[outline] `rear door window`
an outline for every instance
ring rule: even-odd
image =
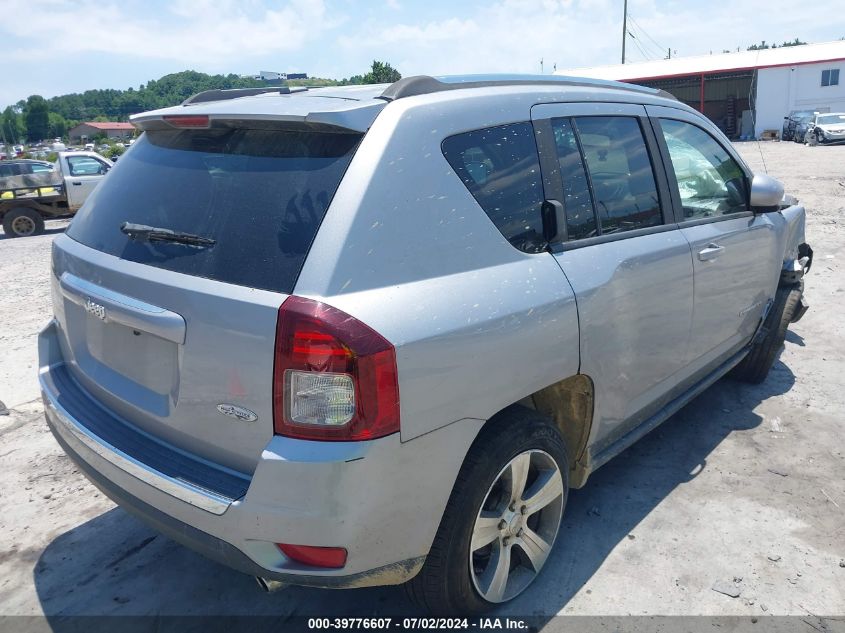
[[[602,235],[607,234],[662,225],[662,216],[657,188],[648,149],[637,117],[613,116],[595,116],[574,118],[592,187]]]
[[[359,142],[361,134],[267,129],[214,128],[207,130],[163,130],[146,132],[108,173],[70,225],[68,236],[88,246],[120,258],[182,273],[240,285],[287,293],[291,293],[303,262],[328,207]],[[214,240],[214,245],[201,247],[175,243],[133,240],[119,229],[124,222],[189,233]]]
[[[541,207],[543,199],[543,187],[533,127],[530,122],[524,122],[472,131],[452,136],[442,142],[442,152],[452,168],[482,208],[506,238],[517,248],[526,252],[540,252],[546,248],[542,235]]]
[[[568,240],[575,240],[597,236],[597,223],[584,164],[575,133],[569,119],[562,118],[551,120],[564,197],[563,203],[565,212]]]

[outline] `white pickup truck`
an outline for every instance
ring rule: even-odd
[[[39,234],[44,231],[44,219],[74,214],[113,165],[111,161],[92,151],[64,151],[59,153],[52,170],[36,169],[43,164],[38,161],[3,161],[3,165],[12,175],[0,176],[0,217],[6,237],[20,237]]]

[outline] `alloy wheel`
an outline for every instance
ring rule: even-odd
[[[563,479],[556,461],[543,450],[529,450],[516,455],[499,473],[488,490],[473,527],[469,556],[471,578],[480,596],[492,603],[506,602],[523,592],[536,577],[544,565],[555,541],[560,523],[564,500]]]

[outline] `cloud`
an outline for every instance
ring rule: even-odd
[[[364,58],[380,57],[389,60],[405,74],[436,74],[486,72],[539,72],[539,60],[543,57],[549,71],[554,61],[560,66],[572,58],[594,58],[603,47],[612,47],[611,28],[622,16],[612,16],[608,10],[610,0],[502,0],[487,5],[484,11],[474,11],[466,16],[419,22],[392,23],[378,19],[366,20],[353,36],[342,36],[337,43],[350,54],[362,54]]]
[[[315,76],[344,77],[365,72],[375,58],[390,63],[405,75],[507,72],[539,72],[542,58],[545,71],[617,63],[620,55],[622,4],[619,0],[429,0],[425,2],[394,0],[366,3],[355,0],[1,0],[0,39],[4,47],[3,80],[0,84],[0,103],[11,103],[34,93],[48,96],[94,88],[125,88],[171,72],[187,69],[216,73],[245,72],[259,70],[306,71]],[[798,36],[810,42],[841,38],[841,20],[806,20],[796,24],[793,0],[627,0],[638,41],[628,40],[628,61],[643,60],[638,43],[649,57],[662,57],[669,46],[681,57],[747,46],[762,39],[781,42]],[[834,15],[838,8],[832,0],[818,0],[817,15]]]
[[[555,63],[558,69],[618,63],[621,50],[622,3],[615,0],[492,0],[479,11],[468,4],[455,4],[451,17],[428,19],[422,11],[415,21],[409,17],[386,14],[372,16],[358,24],[354,36],[341,36],[338,42],[347,59],[354,59],[358,65],[374,58],[387,60],[404,74],[436,74],[486,72],[539,72],[541,58],[547,73]],[[631,26],[639,40],[628,39],[628,61],[662,58],[669,47],[681,55],[693,55],[745,47],[762,39],[781,41],[799,36],[812,42],[839,37],[832,27],[819,22],[806,22],[796,31],[793,0],[746,0],[738,4],[731,0],[628,0],[628,11],[639,26]]]
[[[11,35],[31,31],[31,24],[37,24],[40,33],[53,33],[53,37],[39,41],[37,47],[28,41],[9,48],[5,54],[13,59],[50,58],[88,52],[100,52],[137,58],[178,60],[193,66],[216,64],[231,59],[240,59],[298,50],[325,31],[338,25],[343,18],[328,16],[323,0],[293,0],[268,8],[253,0],[173,0],[157,10],[137,0],[112,5],[96,0],[4,0],[5,9],[0,31]],[[68,25],[79,25],[78,33]]]

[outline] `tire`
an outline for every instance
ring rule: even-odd
[[[821,133],[817,130],[815,133],[816,140],[816,144],[819,145],[823,144],[825,142],[823,137]]]
[[[754,344],[748,354],[732,371],[731,376],[736,379],[747,383],[756,384],[762,383],[766,378],[778,355],[784,343],[788,326],[797,308],[802,295],[802,283],[778,287],[772,307],[763,325],[766,333],[761,340]]]
[[[422,570],[404,586],[410,599],[429,614],[467,616],[481,613],[522,593],[541,571],[556,540],[561,517],[568,495],[568,460],[563,438],[550,420],[525,407],[511,406],[489,422],[473,444],[461,468],[432,546]],[[514,477],[518,480],[519,464],[528,465],[524,494],[516,495],[517,503],[511,503]],[[508,559],[515,574],[507,574],[499,596],[496,570],[506,568],[495,563]],[[481,546],[470,552],[473,537]],[[528,551],[533,551],[537,563],[531,564]],[[538,493],[541,488],[545,493],[540,501]],[[537,509],[531,510],[532,498]]]
[[[3,218],[3,228],[7,237],[23,237],[37,235],[43,233],[45,227],[43,218],[34,210],[26,207],[20,207],[9,210]]]

